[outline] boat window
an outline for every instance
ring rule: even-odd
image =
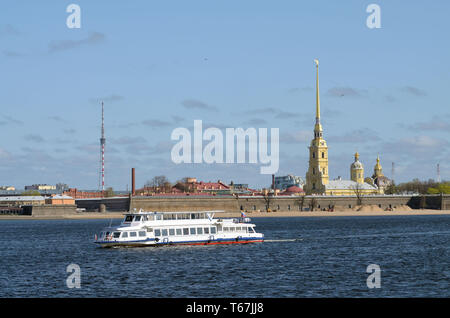
[[[136,237],[136,235],[137,237],[136,232],[130,232],[130,237]]]
[[[135,222],[139,222],[141,220],[141,216],[135,216],[134,219]]]
[[[139,231],[139,236],[141,237],[145,237],[146,235],[146,231]]]
[[[194,213],[191,214],[191,219],[196,219],[196,214]]]
[[[228,227],[224,227],[223,230],[224,232],[228,232],[229,230],[229,228]]]
[[[211,232],[210,230],[211,234],[216,234],[216,228],[215,227],[211,227]]]
[[[167,229],[162,229],[162,236],[167,236],[168,233]]]
[[[162,220],[162,215],[160,214],[156,214],[155,217],[156,220]]]
[[[175,229],[169,229],[169,234],[170,236],[174,236],[175,234]]]
[[[119,238],[121,233],[119,232],[114,232],[113,235],[114,238]]]
[[[196,233],[196,228],[190,228],[190,235],[195,235]]]
[[[189,229],[187,228],[183,228],[183,235],[189,235]]]
[[[128,236],[128,232],[122,232],[122,238],[127,238]]]
[[[178,228],[176,230],[176,235],[182,235],[182,229]]]
[[[152,221],[154,220],[154,215],[147,215],[147,220]]]
[[[146,215],[144,216],[142,216],[142,221],[147,221],[148,219]]]
[[[157,236],[161,236],[161,230],[159,229],[155,229],[154,231],[154,235]]]
[[[204,229],[204,234],[209,234],[209,229],[210,228],[206,227]]]
[[[240,232],[241,231],[241,227],[236,227],[236,231]]]
[[[124,222],[131,222],[133,218],[132,215],[127,215],[125,218]]]
[[[149,228],[148,226],[147,231],[147,232],[151,232],[149,233],[153,232],[153,228]]]
[[[232,231],[232,232],[236,230],[235,227],[230,227],[230,231]]]
[[[254,231],[252,227],[248,227],[248,232],[250,233],[254,233]]]
[[[199,227],[198,229],[197,227],[197,234],[201,235],[202,233],[203,235],[203,228]]]

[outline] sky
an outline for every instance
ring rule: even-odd
[[[442,179],[450,179],[450,102],[448,96],[450,82],[449,1],[443,1],[266,1],[257,0],[123,1],[80,0],[64,1],[20,1],[4,0],[0,12],[0,185],[14,185],[18,190],[29,184],[61,182],[80,189],[99,189],[101,101],[105,104],[106,153],[105,158],[105,185],[119,191],[131,188],[131,167],[136,168],[136,186],[141,187],[154,176],[164,175],[173,182],[189,176],[200,180],[245,183],[255,188],[269,187],[272,176],[260,173],[261,163],[227,164],[187,163],[174,164],[170,152],[177,142],[170,138],[175,128],[184,127],[193,133],[194,120],[202,120],[203,127],[230,128],[279,128],[279,169],[276,175],[294,174],[304,178],[308,167],[308,147],[313,135],[315,111],[315,59],[320,60],[320,89],[322,125],[329,150],[329,178],[343,177],[348,180],[355,152],[359,152],[366,176],[371,176],[379,154],[385,176],[392,177],[391,166],[395,164],[394,180],[398,183],[418,178],[423,180],[436,179],[438,162]],[[68,28],[66,22],[70,14],[65,9],[71,4],[79,4],[81,28]],[[368,28],[366,21],[371,14],[365,11],[371,3],[380,7],[381,28]]]

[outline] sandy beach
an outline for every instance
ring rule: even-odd
[[[325,217],[348,216],[378,216],[413,215],[450,215],[450,210],[439,210],[423,209],[413,210],[407,207],[405,208],[402,207],[393,211],[384,211],[371,207],[366,206],[359,209],[349,209],[331,212],[325,211],[295,211],[259,212],[246,212],[246,216],[251,218],[258,217]],[[45,216],[40,217],[32,216],[8,215],[0,215],[0,220],[40,220],[63,219],[71,219],[75,220],[80,219],[122,219],[125,213],[126,212],[108,212],[104,213],[92,212],[84,212],[72,215],[60,216]],[[217,213],[215,217],[240,217],[240,211],[235,212],[229,212]]]

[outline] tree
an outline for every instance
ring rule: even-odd
[[[309,205],[309,209],[311,212],[314,211],[314,210],[317,206],[317,200],[316,198],[312,198]]]
[[[303,211],[303,209],[305,201],[305,196],[302,196],[300,199],[296,200],[297,205],[298,204],[300,212],[301,211]]]
[[[442,182],[435,187],[431,187],[427,189],[427,193],[430,194],[450,194],[450,182]]]
[[[147,187],[158,187],[160,188],[164,186],[164,184],[169,183],[170,183],[166,176],[162,175],[160,176],[156,176],[154,177],[144,185]]]
[[[271,204],[273,194],[269,192],[265,192],[263,196],[265,203],[266,211],[269,212],[270,210],[270,202]]]
[[[22,194],[20,195],[25,196],[39,196],[41,195],[39,191],[35,190],[29,190],[22,192]]]
[[[363,189],[361,184],[359,183],[355,184],[357,185],[352,186],[352,188],[357,198],[357,205],[362,205],[362,195],[363,197],[362,191]]]

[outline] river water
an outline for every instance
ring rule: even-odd
[[[266,242],[246,245],[202,246],[172,246],[153,248],[133,248],[101,249],[92,243],[93,235],[109,224],[109,220],[0,220],[0,297],[450,297],[450,216],[359,216],[361,217],[253,218],[257,231],[265,234]],[[67,272],[67,268],[71,263],[80,267],[80,288],[68,288],[66,281],[73,271]],[[365,272],[370,264],[374,264],[382,270],[376,278],[380,288],[368,288],[367,279],[372,273]],[[113,220],[112,224],[118,224],[120,220]]]

